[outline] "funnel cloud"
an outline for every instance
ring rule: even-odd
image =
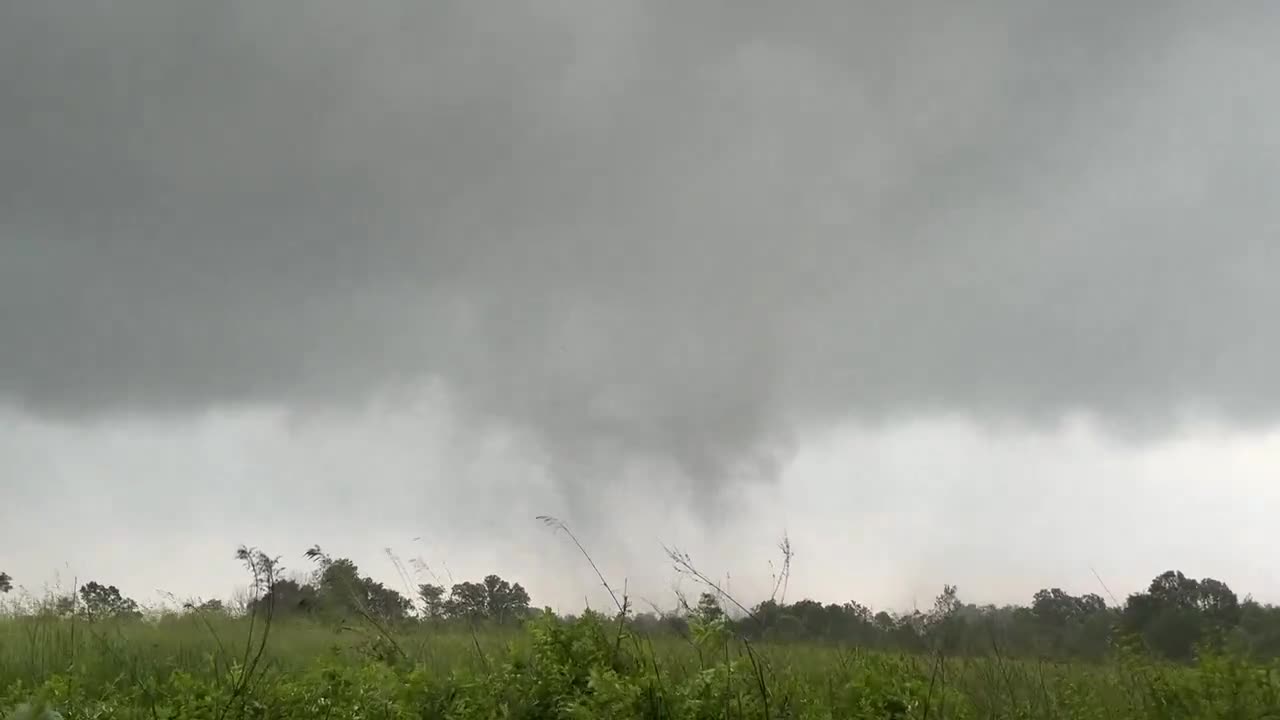
[[[1275,233],[1280,227],[1280,105],[1271,86],[1280,69],[1280,8],[1268,3],[1119,5],[1101,2],[807,2],[767,4],[560,0],[526,6],[489,2],[120,0],[112,3],[8,2],[0,19],[0,400],[34,416],[73,421],[268,406],[322,412],[439,386],[468,423],[524,433],[563,482],[597,483],[623,464],[641,463],[713,496],[737,480],[773,477],[803,433],[851,418],[872,422],[931,412],[1034,425],[1085,412],[1118,432],[1160,432],[1190,411],[1254,426],[1280,415],[1280,288]]]

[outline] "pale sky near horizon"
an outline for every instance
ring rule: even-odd
[[[1125,595],[1174,567],[1280,603],[1280,576],[1267,564],[1280,498],[1280,122],[1280,7],[1260,1],[1230,4],[908,0],[754,5],[718,0],[561,0],[524,7],[488,2],[173,0],[43,0],[0,7],[0,567],[30,591],[72,578],[111,581],[135,596],[226,596],[242,579],[231,556],[238,543],[257,544],[303,570],[302,550],[316,543],[397,585],[387,549],[461,581],[494,571],[528,586],[536,602],[567,610],[605,600],[575,549],[533,519],[543,513],[566,519],[614,580],[667,607],[676,581],[660,544],[677,545],[753,601],[766,592],[777,539],[787,532],[798,550],[790,595],[905,609],[954,582],[968,601],[1023,602],[1040,586]]]
[[[462,439],[423,397],[417,404],[304,421],[267,411],[214,414],[197,419],[112,422],[113,427],[75,428],[4,417],[0,453],[20,491],[4,516],[8,570],[33,594],[95,577],[113,582],[143,601],[162,602],[165,595],[229,598],[246,580],[231,555],[237,543],[260,545],[298,572],[310,569],[301,552],[312,544],[357,560],[362,569],[396,588],[404,586],[386,549],[397,555],[415,583],[476,579],[492,571],[527,585],[536,602],[567,611],[609,602],[575,548],[533,518],[549,513],[567,520],[613,582],[666,609],[675,606],[675,589],[696,593],[696,584],[680,580],[664,557],[663,544],[689,551],[700,567],[749,600],[768,595],[777,539],[787,533],[796,550],[789,597],[858,602],[885,609],[927,607],[943,583],[958,584],[972,602],[1026,602],[1042,586],[1125,597],[1167,568],[1224,579],[1243,595],[1280,603],[1280,577],[1268,553],[1280,496],[1273,469],[1280,460],[1280,431],[1240,433],[1212,424],[1183,428],[1168,439],[1134,448],[1109,440],[1088,421],[1076,418],[1051,431],[989,430],[961,417],[906,421],[882,428],[848,425],[818,435],[799,449],[778,480],[752,484],[721,505],[726,516],[707,520],[673,497],[648,493],[642,482],[628,478],[600,493],[592,510],[603,518],[579,518],[516,438]],[[126,486],[103,483],[100,468],[130,479]]]

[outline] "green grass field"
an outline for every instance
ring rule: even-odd
[[[0,717],[38,717],[35,708],[45,702],[64,718],[1095,718],[1280,718],[1280,677],[1269,668],[1222,656],[1204,657],[1191,666],[1173,666],[1119,651],[1107,662],[1068,664],[1006,659],[996,653],[970,658],[879,653],[811,644],[750,644],[732,635],[721,623],[694,627],[691,637],[634,634],[607,617],[594,615],[568,622],[546,615],[517,628],[472,628],[457,624],[408,623],[391,628],[365,623],[322,623],[303,619],[270,623],[219,614],[191,613],[144,620],[89,622],[44,614],[0,618]]]

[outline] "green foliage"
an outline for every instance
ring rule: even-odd
[[[934,654],[906,655],[806,643],[749,643],[733,633],[727,617],[691,621],[693,644],[667,636],[638,636],[612,618],[589,612],[573,622],[545,613],[529,619],[518,633],[494,627],[475,635],[443,625],[418,624],[397,630],[398,643],[413,650],[408,660],[392,662],[369,655],[360,641],[311,620],[284,621],[272,630],[265,672],[247,686],[241,682],[251,675],[235,647],[251,635],[248,618],[214,617],[207,627],[188,614],[153,620],[104,620],[88,633],[71,618],[19,617],[0,620],[0,718],[230,719],[375,718],[654,718],[680,719],[743,718],[1154,718],[1175,720],[1275,717],[1280,711],[1280,685],[1271,667],[1228,654],[1204,652],[1193,665],[1171,665],[1141,653],[1123,652],[1105,664],[1051,664],[992,656],[957,658]]]
[[[315,546],[305,555],[316,563],[316,570],[309,579],[281,578],[279,566],[272,566],[273,578],[247,606],[248,613],[262,615],[269,611],[277,617],[308,618],[331,621],[369,621],[381,627],[378,632],[385,634],[385,626],[408,621],[417,617],[433,620],[481,621],[501,624],[518,623],[530,615],[530,596],[519,583],[511,583],[496,575],[489,575],[481,582],[456,583],[448,593],[440,585],[424,584],[417,588],[418,605],[400,593],[367,576],[362,576],[355,563],[345,558],[332,558]],[[207,603],[199,608],[207,612],[220,609]]]
[[[91,621],[107,619],[125,619],[141,617],[141,612],[136,601],[123,596],[115,585],[105,586],[95,581],[90,581],[79,588],[79,610],[85,618]]]
[[[315,587],[321,607],[328,612],[346,616],[356,615],[369,616],[385,621],[398,621],[407,618],[413,609],[412,603],[398,592],[369,577],[360,575],[357,567],[351,560],[343,558],[333,559],[321,552],[318,546],[307,552],[308,556],[317,562],[318,568]]]
[[[0,593],[7,593],[11,591],[13,587],[12,582],[12,577],[4,572],[0,572]]]
[[[527,617],[530,612],[530,598],[526,590],[518,583],[512,584],[496,575],[489,575],[480,583],[466,582],[454,584],[447,599],[435,598],[439,603],[438,607],[443,616],[473,620],[489,620],[500,623],[512,622]],[[431,594],[437,592],[436,586],[421,586],[430,589]]]
[[[305,615],[317,611],[320,607],[319,594],[314,586],[301,584],[291,579],[282,579],[272,583],[267,592],[252,602],[249,608],[250,612],[261,611],[271,606],[279,615]]]
[[[1165,572],[1117,611],[1095,595],[1073,596],[1057,588],[1040,591],[1027,608],[964,604],[955,586],[945,586],[927,612],[875,613],[858,603],[764,602],[749,611],[716,589],[674,616],[633,615],[624,595],[613,617],[588,610],[578,619],[531,613],[527,591],[494,575],[452,586],[419,585],[418,605],[362,574],[352,561],[309,551],[317,570],[306,580],[283,579],[279,560],[244,547],[236,555],[252,576],[251,597],[242,613],[214,601],[187,604],[182,611],[146,616],[115,587],[87,582],[77,594],[0,618],[0,719],[107,718],[131,720],[346,718],[696,718],[1106,718],[1280,718],[1280,680],[1270,659],[1280,654],[1280,609],[1237,598],[1224,583]]]
[[[1174,570],[1154,578],[1148,591],[1131,596],[1123,608],[1111,608],[1096,594],[1075,596],[1057,588],[1038,591],[1028,607],[976,606],[962,602],[955,587],[946,585],[929,611],[898,614],[871,611],[858,603],[826,604],[804,599],[787,605],[770,599],[734,621],[734,630],[751,639],[784,642],[837,642],[884,650],[979,655],[997,650],[1013,656],[1100,661],[1108,656],[1116,642],[1139,642],[1147,651],[1165,659],[1188,663],[1201,651],[1230,647],[1254,659],[1280,658],[1280,609],[1247,600],[1243,604],[1226,584],[1213,579],[1194,580]],[[692,616],[713,611],[715,596],[705,593],[702,603],[689,611]]]
[[[7,720],[63,720],[63,716],[55,710],[42,703],[33,704],[25,703],[15,708],[7,717]]]
[[[213,599],[192,605],[188,608],[197,612],[206,613],[222,614],[228,611],[223,602],[217,599]]]
[[[444,618],[446,613],[446,599],[444,586],[429,584],[421,584],[418,590],[418,596],[423,610],[423,614],[427,619],[436,620]]]
[[[695,618],[705,623],[713,622],[724,617],[725,613],[718,598],[714,594],[707,592],[703,592],[700,596],[699,600],[692,613]]]
[[[1167,658],[1183,661],[1190,660],[1201,646],[1221,648],[1233,629],[1240,625],[1242,613],[1238,597],[1226,584],[1211,578],[1196,580],[1175,571],[1167,571],[1153,580],[1147,592],[1135,594],[1129,597],[1121,617],[1124,632],[1142,638],[1152,650]]]

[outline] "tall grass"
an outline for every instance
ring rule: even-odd
[[[248,675],[242,652],[262,630],[261,620],[219,614],[189,613],[149,619],[87,623],[49,614],[0,618],[0,718],[23,703],[47,700],[67,718],[370,718],[571,718],[575,717],[666,718],[1280,718],[1279,685],[1273,669],[1226,657],[1204,657],[1194,666],[1175,666],[1121,653],[1109,664],[1053,664],[1000,657],[950,658],[939,654],[912,656],[806,644],[766,644],[750,647],[721,627],[696,625],[690,637],[638,635],[608,617],[590,613],[575,622],[541,616],[518,628],[403,623],[390,628],[404,654],[385,652],[380,634],[349,625],[297,620],[275,620],[257,672]]]

